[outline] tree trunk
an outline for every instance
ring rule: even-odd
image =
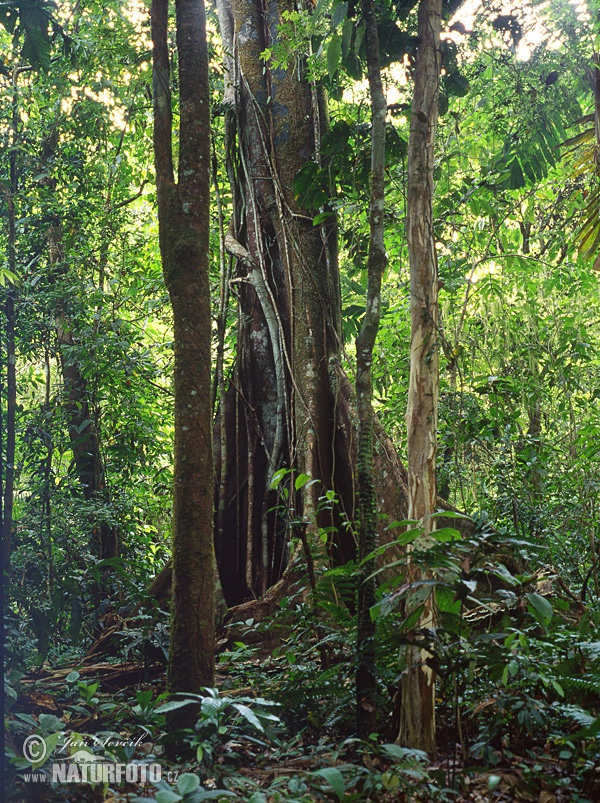
[[[14,495],[16,430],[16,399],[17,395],[15,337],[15,305],[16,291],[12,285],[6,290],[5,305],[6,383],[6,397],[5,452],[3,488],[2,523],[2,569],[6,574],[10,571]],[[17,158],[19,139],[18,91],[17,87],[18,71],[16,67],[13,73],[11,134],[12,146],[9,157],[10,182],[7,194],[8,222],[8,268],[14,276],[16,272],[16,218],[15,201],[18,189]]]
[[[80,358],[81,346],[73,336],[73,322],[69,309],[69,300],[59,293],[54,314],[58,348],[58,358],[63,379],[66,421],[76,474],[86,502],[96,502],[101,510],[94,512],[91,548],[101,560],[117,557],[119,553],[118,527],[108,524],[101,509],[110,503],[108,484],[102,453],[98,411],[95,407],[88,382],[84,375]],[[62,227],[57,215],[51,214],[52,222],[46,231],[51,282],[58,282],[68,274],[69,268],[62,245]],[[59,129],[54,125],[42,145],[43,163],[50,175],[52,171],[51,166],[56,156],[59,140]],[[48,174],[42,181],[53,193],[57,186],[57,179]],[[101,266],[103,270],[108,254],[107,242],[102,244]]]
[[[173,308],[175,365],[174,385],[175,417],[171,632],[168,674],[168,691],[196,693],[214,681],[214,580],[211,358],[211,317],[209,275],[210,175],[210,117],[205,12],[202,0],[176,0],[180,124],[178,178],[175,184],[172,143],[172,123],[168,37],[168,0],[153,0],[151,10],[153,48],[154,144],[160,244],[164,275]],[[189,706],[171,712],[169,726],[172,730],[192,725],[196,717],[195,707]]]
[[[73,336],[73,325],[64,299],[60,299],[54,314],[58,347],[58,356],[61,369],[66,400],[64,407],[76,474],[86,501],[106,505],[109,501],[108,485],[101,450],[100,434],[88,384],[84,376],[77,352],[79,346]],[[94,540],[92,547],[101,560],[116,557],[119,553],[118,530],[107,522],[102,514],[96,516],[92,530]],[[48,260],[53,272],[62,273],[64,256],[61,246],[60,225],[56,222],[49,226],[46,234],[48,246]],[[54,179],[49,179],[49,187],[55,184]]]
[[[224,594],[230,605],[262,594],[281,577],[288,560],[289,540],[293,530],[300,536],[319,527],[331,527],[331,554],[340,560],[355,555],[354,539],[342,525],[342,509],[352,516],[355,494],[345,458],[337,460],[335,431],[337,416],[341,314],[335,224],[313,226],[311,213],[300,206],[293,193],[294,177],[306,162],[316,158],[325,105],[303,75],[303,69],[277,70],[260,58],[263,51],[275,43],[282,12],[293,7],[285,1],[264,6],[256,0],[232,0],[230,7],[220,3],[219,16],[225,51],[234,54],[229,66],[235,95],[235,146],[229,141],[226,149],[236,157],[229,174],[234,177],[235,212],[225,239],[227,251],[236,259],[236,286],[238,299],[238,348],[234,378],[220,404],[226,407],[214,445],[225,444],[227,461],[217,460],[221,473],[216,542]],[[285,467],[319,481],[296,492],[290,474],[281,481],[278,491],[271,487],[276,470]],[[341,503],[332,510],[323,510],[318,498],[335,487]]]
[[[225,149],[233,187],[234,211],[225,241],[237,271],[232,283],[238,302],[237,354],[233,376],[221,403],[214,440],[218,478],[216,485],[216,550],[224,594],[229,606],[257,597],[280,579],[287,564],[290,536],[299,535],[310,546],[310,532],[320,527],[329,529],[329,559],[340,564],[356,558],[357,540],[345,522],[354,520],[358,492],[356,399],[351,385],[340,366],[341,306],[337,260],[337,231],[333,216],[319,227],[312,224],[313,213],[303,208],[293,194],[294,177],[307,162],[320,160],[320,138],[328,123],[326,101],[321,90],[308,84],[301,59],[286,70],[263,61],[260,54],[276,45],[281,14],[292,7],[288,0],[263,5],[256,0],[218,0],[218,13],[225,54]],[[407,516],[406,476],[393,445],[374,416],[375,438],[374,484],[379,514],[391,521]],[[274,472],[284,467],[319,481],[296,493],[289,474],[279,485],[279,492],[271,487]],[[320,501],[327,489],[335,491],[337,503],[327,509]]]
[[[359,736],[366,739],[376,726],[376,704],[375,629],[369,612],[375,601],[375,579],[370,577],[375,569],[375,560],[366,558],[375,549],[377,540],[377,503],[374,478],[372,388],[371,367],[375,342],[380,323],[381,283],[386,264],[384,237],[385,135],[387,105],[382,83],[380,68],[378,28],[373,0],[363,0],[363,17],[366,23],[365,42],[371,103],[372,128],[371,141],[370,234],[367,273],[367,287],[366,308],[361,330],[356,342],[357,358],[356,392],[358,423],[359,544],[358,600],[356,696],[357,700],[357,725]]]
[[[407,424],[409,518],[418,521],[423,533],[416,545],[426,546],[435,527],[434,515],[437,506],[436,475],[437,404],[438,396],[438,288],[437,259],[433,226],[434,150],[438,108],[439,80],[441,64],[440,39],[442,0],[419,0],[418,47],[408,153],[407,234],[410,265],[411,317],[411,356]],[[435,682],[433,672],[427,664],[429,654],[420,644],[416,643],[407,649],[407,665],[401,681],[401,712],[399,741],[406,746],[431,752],[435,751]],[[435,600],[432,592],[424,603],[418,625],[420,629],[431,629],[435,622]],[[409,562],[407,574],[409,583],[423,579],[422,570],[414,563]]]

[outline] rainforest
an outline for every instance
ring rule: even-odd
[[[0,4],[0,415],[4,801],[182,803],[473,802],[595,803],[600,795],[600,7],[595,0],[337,0],[7,0]]]

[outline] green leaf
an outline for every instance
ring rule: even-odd
[[[522,162],[522,167],[524,172],[529,180],[533,182],[537,179],[533,167],[533,163],[531,158],[527,160],[523,159]]]
[[[414,527],[415,524],[417,524],[417,520],[410,520],[395,520],[391,522],[386,526],[386,530],[395,529],[405,527]]]
[[[256,714],[248,707],[242,704],[238,703],[233,703],[232,706],[234,708],[251,724],[259,731],[264,732],[264,728],[262,724]]]
[[[0,6],[0,22],[10,34],[14,33],[15,27],[18,21],[18,15],[17,11],[6,3],[2,3]]]
[[[344,779],[340,771],[334,767],[326,767],[314,772],[313,775],[320,777],[327,781],[338,797],[341,802],[344,799],[345,793],[345,784]]]
[[[438,610],[442,613],[451,613],[459,616],[461,606],[460,601],[456,599],[456,596],[454,592],[451,588],[444,586],[438,586],[436,589],[436,599]]]
[[[387,755],[387,757],[394,761],[406,761],[407,759],[414,760],[422,760],[427,759],[427,754],[419,750],[402,747],[396,744],[388,743],[381,746],[382,752]]]
[[[6,268],[0,267],[0,286],[5,286],[7,282],[11,284],[17,284],[18,278],[16,274]]]
[[[407,632],[411,630],[418,625],[424,610],[424,603],[416,607],[403,621],[401,627],[401,631]]]
[[[544,597],[534,592],[527,594],[527,599],[532,611],[539,623],[546,627],[552,619],[553,615],[553,608],[550,602]]]
[[[59,718],[53,715],[42,713],[39,716],[39,723],[42,729],[47,732],[52,731],[52,732],[64,730],[65,726],[63,722]]]
[[[327,5],[327,0],[318,0],[313,12],[312,16],[314,20],[317,20],[322,14],[326,5]]]
[[[544,137],[543,132],[539,132],[536,138],[536,141],[546,161],[552,166],[556,164],[556,158]]]
[[[155,711],[157,713],[166,713],[183,707],[192,703],[198,704],[196,700],[185,699],[187,700],[176,700],[168,702],[156,708]]]
[[[445,76],[443,83],[445,89],[448,95],[452,95],[460,97],[466,96],[470,89],[469,81],[457,70],[451,72]]]
[[[25,22],[25,37],[23,46],[21,52],[21,57],[35,68],[49,69],[51,61],[51,43],[48,37],[47,31],[35,24],[28,26]]]
[[[276,470],[271,481],[270,486],[271,489],[277,489],[283,478],[290,473],[290,469],[286,468],[283,468]]]
[[[365,35],[366,27],[365,19],[361,19],[356,29],[354,48],[356,55],[359,55]]]
[[[353,21],[347,18],[344,22],[342,30],[342,56],[344,60],[347,58],[350,51],[351,40],[354,27]]]
[[[35,762],[31,764],[32,769],[36,770],[47,762],[59,743],[63,740],[64,734],[61,732],[55,732],[48,736],[44,737],[45,749],[44,754],[40,761]]]
[[[136,693],[136,699],[139,704],[143,707],[147,707],[152,700],[153,694],[151,690],[137,690]]]
[[[435,513],[431,517],[435,519],[439,518],[456,519],[460,519],[469,521],[473,521],[472,517],[466,514],[454,511],[448,510],[440,510]],[[414,524],[416,522],[412,521],[408,523]]]
[[[331,211],[325,211],[318,214],[313,218],[313,226],[317,226],[323,223],[335,218],[335,212]]]
[[[338,34],[334,34],[329,43],[327,50],[327,68],[330,80],[331,78],[332,81],[339,67],[341,59],[342,41],[342,37]]]
[[[524,187],[526,183],[521,166],[518,159],[514,158],[510,165],[509,189],[518,189]]]
[[[162,790],[157,793],[156,798],[157,803],[176,803],[179,801],[184,800],[182,796],[172,791],[168,790]]]
[[[177,782],[177,788],[180,794],[185,796],[185,795],[194,791],[200,786],[200,781],[197,775],[190,773],[184,773],[179,778]]]
[[[297,491],[304,487],[311,479],[309,475],[302,473],[296,477],[294,484],[295,490]]]
[[[438,530],[433,531],[432,535],[435,540],[441,543],[446,543],[452,541],[460,540],[462,536],[460,532],[454,528],[445,527]]]
[[[343,21],[346,20],[348,7],[348,2],[338,2],[334,7],[332,15],[332,27],[335,29],[340,26]]]
[[[517,586],[521,584],[518,578],[514,577],[509,571],[503,564],[499,564],[492,573],[502,579],[511,586]]]
[[[488,791],[494,791],[501,781],[501,776],[494,774],[490,774],[488,777]]]

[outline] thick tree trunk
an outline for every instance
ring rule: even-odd
[[[418,47],[408,155],[407,236],[410,263],[411,317],[411,359],[407,421],[409,518],[418,521],[423,533],[417,544],[425,545],[435,527],[434,515],[437,506],[436,475],[437,404],[438,398],[438,288],[437,259],[433,226],[434,152],[441,62],[440,39],[442,0],[419,0]],[[407,649],[407,666],[401,681],[402,700],[399,740],[403,745],[431,752],[435,750],[435,681],[433,672],[427,664],[429,654],[418,643]],[[418,628],[431,629],[435,622],[434,597],[432,592],[424,602]],[[422,580],[422,573],[415,563],[408,563],[408,581]]]
[[[209,277],[210,175],[210,117],[205,12],[202,0],[176,0],[180,124],[178,178],[175,184],[172,145],[172,124],[168,38],[168,0],[153,0],[151,10],[153,47],[154,141],[160,244],[165,280],[170,296],[174,318],[175,381],[175,421],[172,575],[172,609],[168,683],[169,691],[198,693],[202,687],[214,681],[214,578],[211,359],[211,315]],[[170,729],[190,726],[197,716],[191,705],[170,713]]]
[[[265,49],[275,47],[281,14],[292,5],[286,0],[265,5],[255,0],[219,0],[218,11],[226,58],[225,63],[226,152],[230,155],[229,172],[233,183],[234,213],[226,238],[227,250],[236,259],[237,274],[232,283],[237,292],[238,310],[237,356],[234,373],[221,405],[214,441],[220,475],[216,487],[216,551],[225,598],[231,606],[260,595],[281,577],[287,563],[290,536],[299,535],[309,546],[311,530],[328,527],[330,560],[339,564],[356,558],[357,544],[353,531],[343,523],[354,520],[358,487],[356,398],[339,364],[341,307],[337,258],[337,231],[334,221],[317,227],[312,224],[313,213],[301,207],[293,193],[294,178],[303,164],[320,159],[320,136],[327,123],[327,106],[321,91],[307,83],[301,61],[288,70],[275,69],[260,58]],[[375,417],[375,492],[380,513],[394,521],[407,515],[406,477],[394,448]],[[271,488],[273,473],[283,466],[318,480],[296,493],[289,476],[279,484],[279,493]],[[326,490],[335,490],[338,503],[326,510],[319,500]]]
[[[384,237],[385,139],[387,107],[380,71],[379,40],[374,4],[372,0],[363,0],[363,18],[366,24],[365,41],[371,102],[372,126],[371,142],[370,233],[367,273],[367,292],[365,316],[356,344],[357,356],[356,392],[358,420],[359,547],[356,697],[357,701],[357,725],[359,735],[365,738],[376,728],[376,707],[375,630],[369,611],[375,602],[375,579],[370,577],[375,569],[375,561],[366,557],[375,550],[377,539],[377,503],[374,475],[372,388],[371,367],[375,342],[380,323],[381,283],[386,264]]]
[[[300,206],[292,193],[295,175],[304,164],[317,156],[323,108],[315,108],[315,95],[300,69],[274,69],[260,58],[263,50],[274,45],[282,12],[292,5],[281,2],[264,6],[256,0],[233,0],[230,6],[220,4],[219,13],[225,49],[235,56],[228,69],[233,72],[237,139],[234,194],[236,210],[226,238],[226,248],[237,262],[238,346],[235,374],[224,399],[225,414],[219,418],[227,431],[216,436],[215,445],[225,444],[227,459],[221,466],[216,545],[225,596],[230,605],[261,594],[280,578],[288,560],[288,547],[293,525],[299,536],[320,526],[332,528],[331,554],[354,554],[355,544],[342,525],[341,507],[351,515],[353,508],[353,488],[336,459],[335,431],[340,334],[340,304],[335,225],[313,226],[311,214]],[[270,487],[276,471],[285,466],[319,481],[295,493],[290,475],[281,482],[278,492]],[[319,496],[336,487],[342,503],[332,511],[319,509]]]

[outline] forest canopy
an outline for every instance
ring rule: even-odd
[[[76,2],[9,0],[0,3],[0,413],[5,775],[7,800],[310,801],[498,800],[593,801],[600,798],[600,566],[600,282],[600,8],[595,0],[473,0],[319,1],[187,0]],[[114,767],[89,781],[88,763]]]

